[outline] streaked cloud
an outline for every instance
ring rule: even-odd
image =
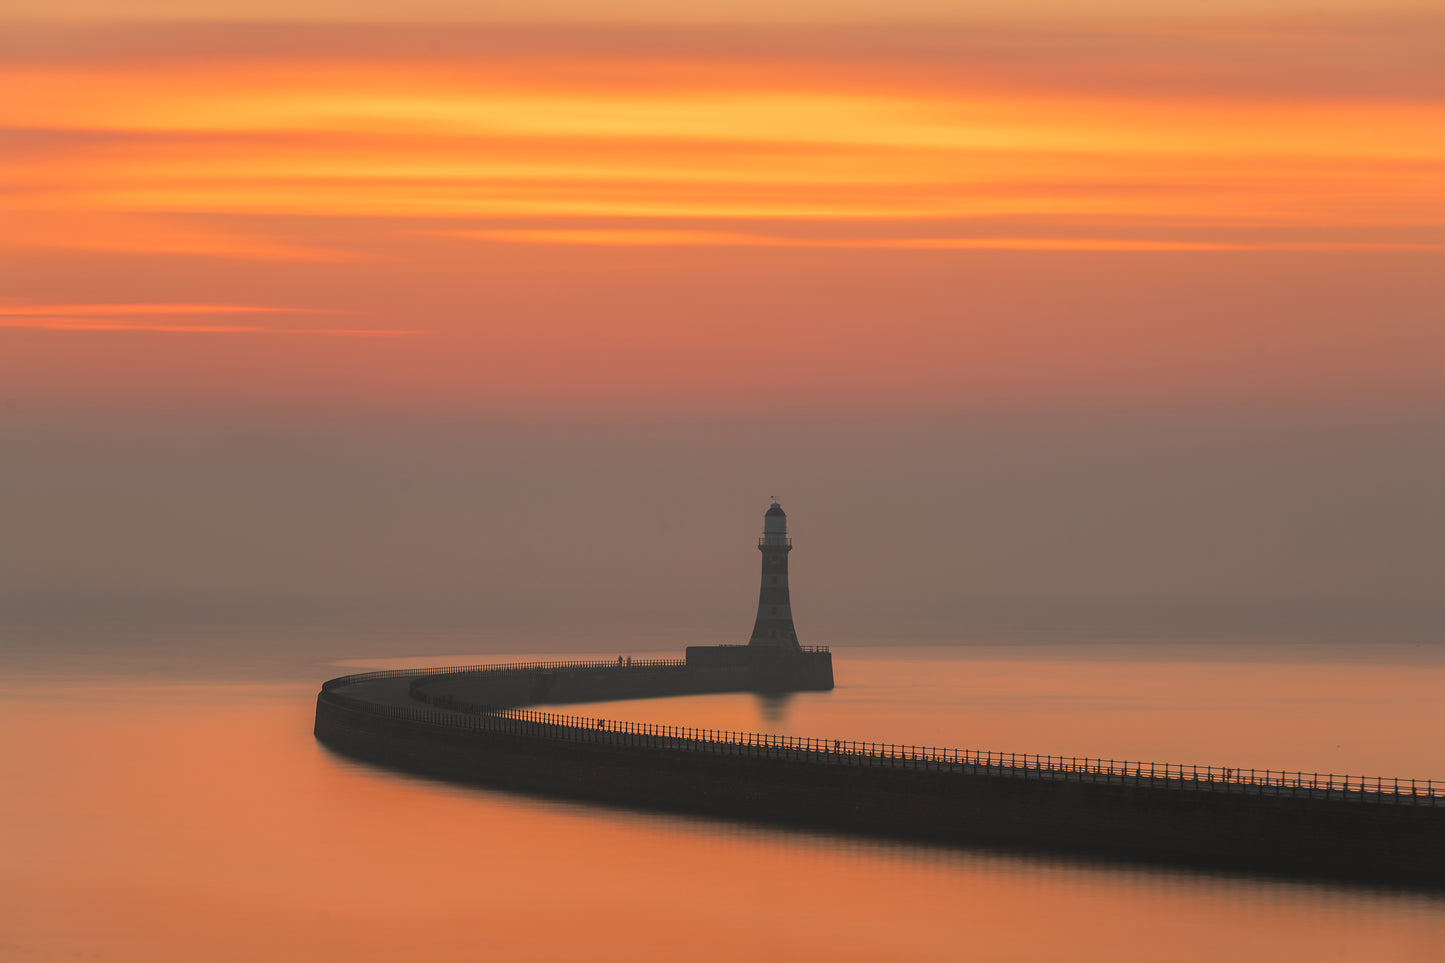
[[[50,309],[0,315],[11,330],[0,374],[20,390],[74,397],[301,399],[360,397],[459,408],[784,404],[1156,404],[1225,398],[1437,404],[1441,389],[1438,313],[1445,242],[1445,80],[1439,72],[1439,13],[1344,3],[1328,16],[1296,7],[1209,13],[1134,8],[1135,17],[986,18],[948,23],[666,23],[460,25],[264,24],[38,25],[0,32],[0,86],[26,95],[0,100],[0,244],[13,300]],[[267,339],[27,337],[37,330],[344,335],[349,342],[296,339],[283,354]],[[245,311],[251,302],[335,307],[344,315]],[[104,306],[170,303],[146,312]]]
[[[351,337],[392,337],[416,335],[421,331],[371,328],[309,327],[214,322],[205,319],[216,316],[296,314],[311,315],[318,313],[315,309],[240,305],[141,303],[119,304],[0,304],[0,329],[15,329],[80,332],[140,332],[186,334],[267,334]]]
[[[147,255],[177,255],[259,261],[333,262],[355,260],[370,256],[354,251],[296,243],[280,238],[236,231],[200,221],[159,214],[104,209],[94,203],[95,185],[59,196],[55,193],[20,196],[20,183],[15,183],[11,209],[3,213],[5,231],[0,231],[0,250],[58,250]]]
[[[290,328],[249,325],[177,324],[148,323],[139,321],[115,321],[75,317],[53,317],[40,319],[0,319],[0,328],[81,332],[136,332],[194,334],[256,334],[311,335],[349,337],[394,337],[415,335],[422,332],[403,330],[369,329]]]
[[[65,316],[78,314],[113,316],[150,315],[160,316],[173,315],[214,315],[282,313],[315,313],[317,309],[267,306],[162,303],[30,304],[0,303],[0,317],[34,317]]]
[[[201,9],[184,0],[11,0],[15,13],[28,18],[58,20],[156,21],[208,19],[231,22],[270,21],[393,23],[435,22],[528,23],[767,23],[858,22],[870,24],[892,20],[945,23],[982,17],[1013,22],[1034,20],[1077,21],[1086,18],[1072,0],[986,0],[963,7],[948,0],[732,0],[726,3],[701,2],[683,6],[659,0],[441,0],[213,0]],[[1185,0],[1098,0],[1087,7],[1088,19],[1125,20],[1154,16],[1187,17],[1196,14],[1197,6]],[[1278,15],[1347,13],[1358,9],[1358,0],[1270,0],[1269,9]],[[1219,0],[1210,7],[1219,16],[1235,16],[1257,12],[1259,4],[1246,0]],[[1380,12],[1429,10],[1423,0],[1379,0]]]
[[[1439,244],[1356,242],[1270,242],[1236,243],[1197,241],[1174,241],[1144,238],[1038,237],[927,237],[905,238],[875,237],[832,238],[775,236],[719,231],[655,229],[515,229],[511,230],[463,230],[444,232],[448,235],[503,243],[659,247],[696,246],[742,247],[785,247],[896,250],[1097,251],[1102,252],[1152,251],[1204,252],[1208,251],[1411,250],[1445,250],[1445,241]]]
[[[0,61],[0,82],[31,95],[0,103],[8,246],[196,254],[266,260],[337,260],[385,251],[382,234],[352,231],[354,242],[322,247],[205,222],[210,217],[544,220],[595,218],[815,222],[1070,218],[1098,227],[1145,219],[1156,247],[1255,246],[1249,236],[1192,236],[1196,223],[1303,228],[1313,243],[1343,243],[1352,228],[1411,229],[1445,225],[1445,92],[1339,89],[1341,52],[1376,62],[1403,43],[1401,31],[1358,40],[1342,27],[1313,43],[1304,74],[1282,89],[1268,74],[1254,88],[1198,84],[1243,47],[1254,65],[1278,28],[1245,25],[1226,33],[1129,35],[1115,27],[1072,35],[998,31],[991,46],[956,30],[889,34],[872,52],[854,35],[775,27],[780,53],[746,33],[709,50],[700,31],[679,30],[679,53],[620,29],[588,35],[535,28],[521,35],[531,45],[505,54],[488,45],[489,30],[458,31],[457,51],[424,56],[406,30],[393,50],[378,36],[311,29],[316,51],[276,50],[248,41],[199,59],[185,33],[147,59],[19,56]],[[1379,245],[1420,243],[1402,233],[1374,239]],[[1391,77],[1419,75],[1414,54]]]

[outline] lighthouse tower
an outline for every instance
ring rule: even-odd
[[[749,645],[757,647],[771,647],[782,653],[801,653],[791,613],[788,579],[788,556],[792,548],[786,527],[786,515],[778,502],[774,500],[764,517],[764,528],[758,544],[762,557],[761,582],[758,612]]]

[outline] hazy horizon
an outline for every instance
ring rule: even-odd
[[[0,559],[0,626],[116,623],[149,630],[300,625],[459,633],[547,642],[559,636],[636,636],[652,645],[731,641],[747,632],[756,593],[756,535],[770,494],[782,499],[794,538],[794,602],[800,631],[809,642],[1109,638],[1417,642],[1445,641],[1445,606],[1436,590],[1445,564],[1445,447],[1430,444],[1439,425],[1430,419],[1255,419],[1223,416],[977,415],[967,420],[917,417],[830,423],[793,416],[639,428],[617,420],[588,425],[299,418],[30,417],[11,413],[0,426],[9,461],[1,476],[8,549]]]

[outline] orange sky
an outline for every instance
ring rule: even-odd
[[[760,396],[802,405],[1440,403],[1445,335],[1437,310],[1445,285],[1445,77],[1439,67],[1442,22],[1417,8],[1223,9],[1208,23],[1158,9],[1144,22],[1123,3],[1097,23],[1058,19],[1057,12],[924,24],[926,4],[886,18],[865,4],[827,18],[814,7],[722,25],[661,23],[643,6],[609,8],[618,24],[554,3],[529,24],[368,25],[381,8],[359,8],[354,23],[115,23],[99,3],[56,7],[57,21],[13,21],[0,48],[0,86],[25,95],[0,101],[0,369],[12,398],[50,405],[101,403],[417,405],[467,409],[754,405]],[[128,9],[128,16],[166,17],[164,3]]]

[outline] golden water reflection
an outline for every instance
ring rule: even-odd
[[[322,749],[310,735],[314,684],[160,686],[100,679],[83,687],[8,686],[0,695],[0,737],[4,758],[0,818],[7,836],[0,866],[0,956],[7,959],[208,960],[582,959],[1005,960],[1435,959],[1445,933],[1445,902],[1427,896],[1110,867],[783,832],[716,821],[645,814],[449,786],[355,765]],[[920,667],[880,659],[877,687],[848,682],[819,715],[802,695],[775,708],[786,721],[837,722]],[[1020,741],[1043,736],[1048,717],[985,702],[961,708],[970,724],[1017,725]],[[1038,665],[1034,683],[1043,694],[1076,668]],[[668,700],[652,704],[708,717],[722,702]],[[973,678],[996,684],[1004,668],[973,665]],[[948,673],[933,665],[927,690],[949,689]],[[1134,668],[1113,666],[1121,687],[1138,682]],[[1158,734],[1116,721],[1145,745]],[[901,724],[906,729],[942,709],[933,706]],[[759,711],[741,695],[731,712]],[[839,664],[845,680],[858,663]]]

